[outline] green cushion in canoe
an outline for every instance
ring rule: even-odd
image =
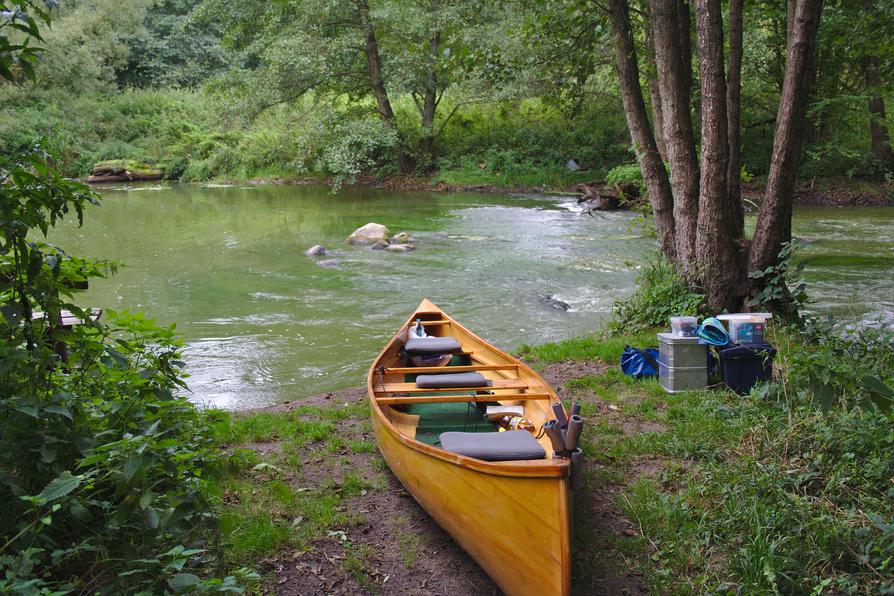
[[[495,432],[495,425],[487,421],[474,404],[463,402],[452,403],[410,404],[407,408],[406,413],[420,416],[415,438],[420,441],[432,445],[438,445],[440,433],[453,431],[468,432]]]

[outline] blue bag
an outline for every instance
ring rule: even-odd
[[[649,348],[642,350],[625,345],[620,361],[622,372],[626,375],[639,379],[646,377],[657,376],[659,367],[657,359],[658,359],[658,348]]]

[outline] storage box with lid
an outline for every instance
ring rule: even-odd
[[[681,391],[702,389],[707,386],[708,369],[707,348],[694,337],[684,337],[671,333],[659,333],[657,337],[659,342],[659,381],[663,388],[670,393],[676,393]]]

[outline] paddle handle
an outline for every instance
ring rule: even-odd
[[[552,409],[556,417],[557,423],[558,421],[558,426],[563,428],[566,427],[568,422],[563,404],[559,401],[552,404]]]
[[[561,431],[556,420],[548,420],[543,426],[544,431],[550,440],[554,452],[558,455],[563,456],[565,451],[565,443],[564,443]]]
[[[565,438],[565,449],[568,451],[575,451],[579,445],[579,441],[582,428],[583,420],[581,416],[576,414],[571,416]]]

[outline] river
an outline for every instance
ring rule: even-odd
[[[638,215],[627,212],[584,214],[568,198],[459,193],[398,192],[351,186],[335,194],[320,186],[201,187],[191,184],[104,191],[102,207],[88,209],[82,229],[66,222],[51,237],[71,254],[116,260],[125,264],[113,278],[93,281],[79,301],[106,309],[142,311],[164,325],[175,323],[186,342],[185,356],[192,399],[199,403],[229,409],[260,407],[360,384],[372,358],[423,297],[427,297],[495,345],[510,350],[525,342],[537,343],[595,331],[610,314],[613,301],[632,292],[639,265],[652,255],[654,241],[645,234]],[[793,233],[808,240],[805,276],[815,312],[855,321],[894,320],[894,211],[883,208],[797,209]],[[343,240],[356,228],[372,220],[416,237],[417,251],[399,255],[346,245]],[[325,257],[309,258],[302,252],[318,242],[332,251]],[[319,260],[338,260],[334,269],[318,266]],[[571,309],[557,308],[556,300],[566,303]]]

